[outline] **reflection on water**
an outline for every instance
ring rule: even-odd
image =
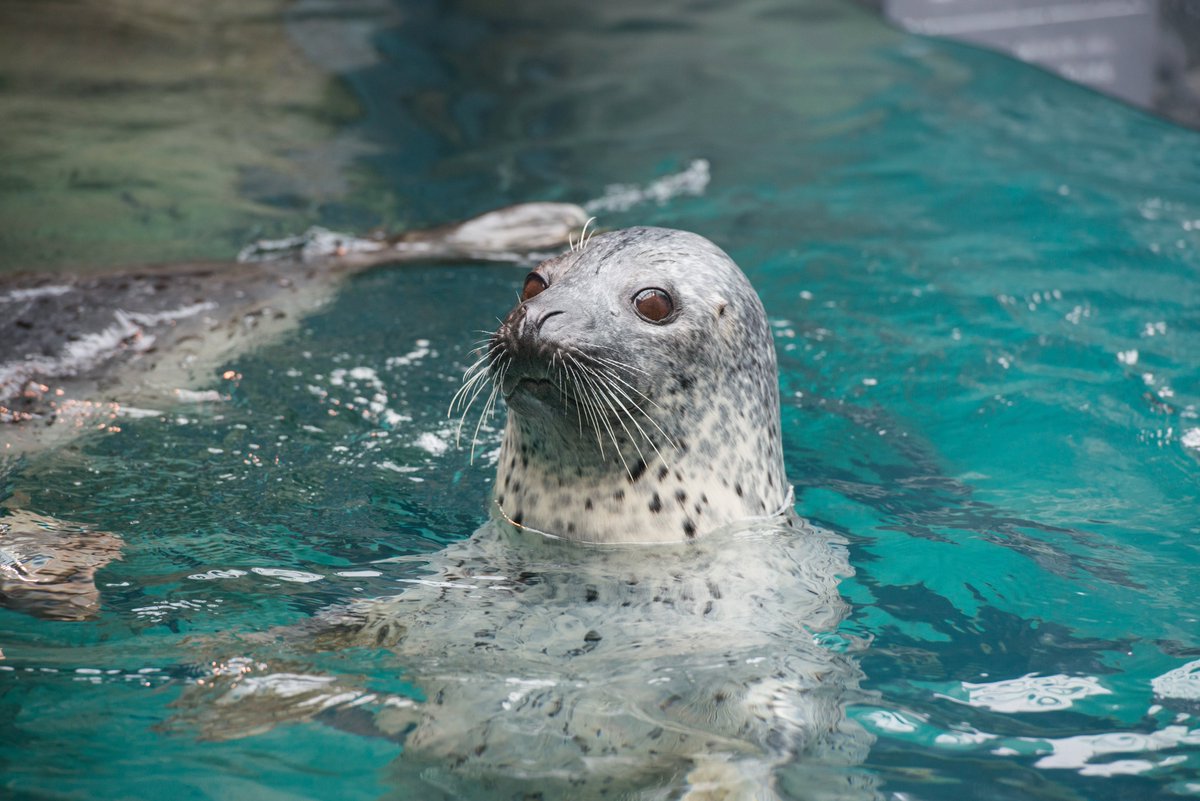
[[[355,100],[332,77],[309,64],[283,35],[283,0],[226,0],[184,5],[147,0],[6,3],[0,11],[0,115],[6,122],[0,167],[0,270],[73,268],[87,270],[110,265],[229,257],[255,233],[300,230],[315,207],[340,200],[353,188],[346,167],[366,147],[338,130],[360,113]]]

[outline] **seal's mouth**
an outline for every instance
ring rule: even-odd
[[[562,397],[562,391],[556,384],[547,378],[532,376],[519,377],[505,393],[506,400],[515,395],[522,394],[543,400],[548,400]]]

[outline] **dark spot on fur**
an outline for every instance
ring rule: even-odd
[[[669,474],[669,467],[664,466],[659,469],[657,478],[660,482],[664,480]]]
[[[687,538],[694,538],[696,531],[696,525],[689,519],[683,523],[683,530]]]
[[[591,498],[587,498],[585,501],[584,508],[587,510],[593,510],[593,503]]]
[[[649,504],[649,511],[656,513],[660,513],[662,507],[660,496],[655,492]]]
[[[646,469],[646,465],[643,459],[639,459],[629,474],[629,479],[630,483],[636,483],[643,475]]]
[[[625,496],[625,492],[623,489],[619,489],[613,493],[614,500],[619,501],[623,501]]]
[[[515,525],[520,526],[523,520],[523,511],[518,510],[514,516],[513,515],[512,521]]]
[[[735,485],[735,491],[738,497],[743,497],[743,490],[742,485],[739,483]]]
[[[682,489],[680,489],[675,492],[675,497],[678,503],[682,506],[686,503],[687,497],[687,493]]]

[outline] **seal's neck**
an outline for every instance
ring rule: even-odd
[[[494,498],[503,516],[513,523],[562,538],[595,543],[679,542],[736,521],[775,514],[789,497],[779,444],[777,399],[773,409],[731,410],[715,406],[695,415],[668,415],[676,424],[668,431],[667,422],[642,417],[638,425],[612,423],[615,433],[598,437],[585,425],[560,417],[522,414],[510,408],[499,459]]]

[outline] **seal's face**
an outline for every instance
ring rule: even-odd
[[[636,228],[595,237],[583,247],[543,263],[525,278],[521,299],[492,337],[488,355],[490,374],[510,408],[495,492],[499,508],[511,521],[565,538],[606,542],[679,540],[741,518],[774,513],[787,497],[780,450],[774,350],[761,303],[741,271],[720,249],[700,236],[666,229]]]

